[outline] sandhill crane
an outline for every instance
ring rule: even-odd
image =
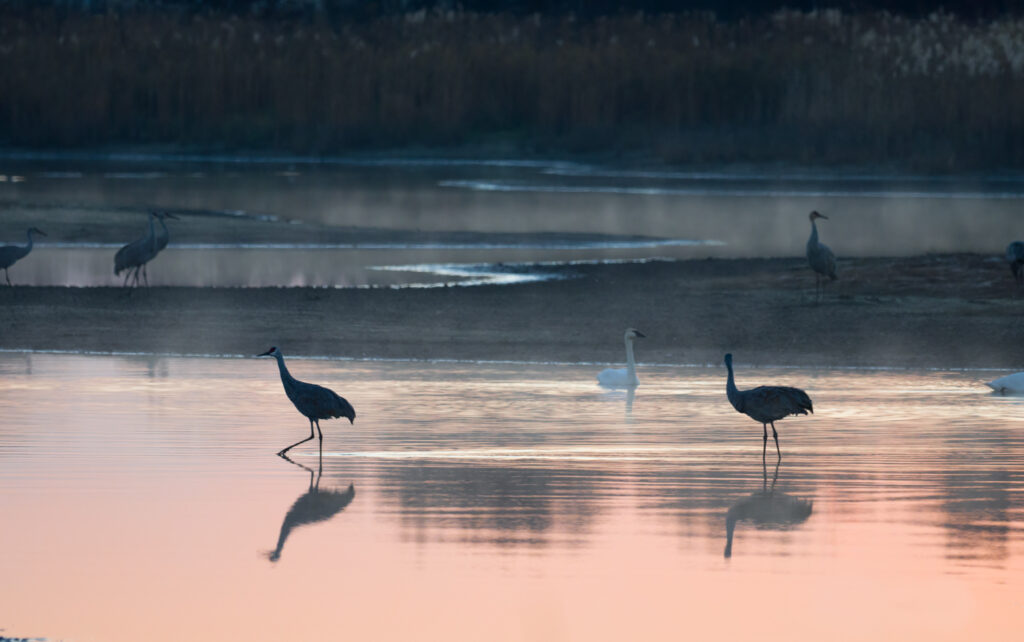
[[[598,373],[597,378],[600,385],[608,387],[636,387],[639,382],[636,373],[633,346],[634,339],[647,337],[635,328],[626,328],[624,336],[626,355],[626,369],[605,369]]]
[[[12,245],[0,246],[0,267],[5,271],[5,278],[8,285],[12,285],[9,278],[8,269],[16,262],[30,253],[34,244],[32,236],[34,233],[44,236],[48,236],[36,227],[32,227],[27,230],[27,246],[22,246]]]
[[[148,287],[148,275],[145,270],[146,264],[150,261],[166,246],[169,239],[169,233],[164,222],[165,218],[178,219],[174,215],[164,212],[150,212],[149,229],[146,235],[127,244],[118,250],[115,256],[115,265],[114,272],[117,276],[121,271],[128,270],[123,286],[127,285],[129,278],[134,274],[134,285],[138,284],[140,270],[146,283]],[[157,232],[154,221],[159,221],[161,228],[161,232]]]
[[[726,354],[724,360],[728,370],[727,389],[727,397],[734,409],[762,424],[764,428],[762,459],[765,457],[767,437],[767,425],[771,424],[778,456],[781,461],[781,454],[774,422],[790,415],[795,415],[813,413],[812,401],[804,391],[793,387],[775,386],[763,386],[743,391],[737,389],[734,378],[731,354]]]
[[[816,211],[812,211],[809,216],[812,226],[812,230],[806,245],[806,253],[809,264],[816,276],[816,299],[820,297],[821,280],[824,275],[831,280],[837,279],[835,256],[829,247],[818,241],[818,232],[815,221],[819,218],[828,220],[826,216],[822,215]]]
[[[778,476],[779,466],[777,462],[771,488],[768,487],[766,468],[763,468],[763,482],[761,491],[756,492],[732,505],[727,512],[726,522],[727,540],[724,552],[724,558],[731,558],[735,526],[738,522],[749,521],[762,528],[783,529],[800,524],[808,519],[813,509],[813,502],[775,491],[775,487]]]
[[[351,483],[345,491],[320,489],[320,481],[322,474],[322,454],[314,485],[314,472],[311,468],[295,462],[282,454],[282,458],[310,472],[309,489],[294,502],[283,520],[275,549],[266,554],[271,562],[279,561],[285,542],[293,529],[305,525],[328,520],[346,508],[354,498],[355,492]]]
[[[1018,241],[1014,241],[1007,246],[1006,253],[1006,257],[1010,264],[1010,267],[1017,284],[1020,285],[1024,282],[1024,275],[1022,275],[1022,268],[1024,268],[1024,242]]]
[[[321,449],[323,437],[319,424],[320,419],[347,417],[354,424],[355,411],[349,402],[329,389],[321,386],[300,381],[291,376],[284,362],[283,354],[276,346],[256,356],[272,356],[277,360],[280,376],[287,396],[299,412],[310,420],[311,436],[282,449],[278,454],[282,456],[295,446],[315,438],[313,428],[315,422]]]

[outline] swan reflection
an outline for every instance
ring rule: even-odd
[[[351,483],[345,491],[341,491],[319,488],[322,471],[322,453],[314,479],[314,472],[311,468],[293,461],[285,455],[279,455],[285,460],[308,471],[310,475],[309,489],[295,501],[284,518],[275,549],[267,553],[268,558],[272,563],[279,560],[285,543],[294,528],[304,525],[328,520],[347,507],[354,497],[354,487]]]
[[[776,529],[784,529],[801,524],[811,516],[813,502],[775,491],[775,487],[778,477],[780,462],[777,462],[770,487],[767,478],[767,468],[763,462],[763,482],[762,489],[735,503],[729,508],[726,519],[727,541],[724,552],[725,558],[731,558],[734,532],[737,522],[749,521],[759,528]]]

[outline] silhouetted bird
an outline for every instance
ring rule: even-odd
[[[27,230],[27,246],[22,246],[12,245],[0,246],[0,267],[5,271],[5,278],[8,285],[12,285],[9,278],[8,269],[16,262],[30,253],[34,244],[32,236],[35,233],[45,236],[47,235],[36,227],[32,227]]]
[[[774,422],[790,415],[806,414],[813,411],[811,399],[804,391],[793,387],[775,386],[762,386],[744,391],[738,390],[735,384],[731,354],[726,354],[724,360],[728,370],[727,389],[728,400],[737,411],[747,415],[756,421],[763,424],[764,429],[763,444],[763,460],[765,456],[767,436],[767,425],[771,424],[779,459],[782,459]]]
[[[174,215],[163,212],[150,212],[149,229],[146,235],[127,244],[118,250],[115,256],[114,274],[118,275],[123,271],[128,270],[123,286],[127,285],[129,278],[134,274],[133,286],[138,284],[140,271],[148,287],[148,275],[144,267],[168,244],[169,234],[164,221],[166,218],[177,219]],[[157,232],[154,221],[159,221],[162,230]]]
[[[1018,241],[1014,241],[1007,246],[1006,253],[1006,257],[1010,265],[1010,268],[1017,284],[1020,285],[1024,282],[1024,275],[1022,275],[1022,268],[1024,268],[1024,242]]]
[[[828,219],[816,211],[812,211],[809,216],[812,226],[812,231],[806,245],[806,253],[809,265],[816,274],[816,298],[820,298],[821,278],[825,276],[832,280],[837,279],[835,256],[829,247],[818,241],[818,232],[815,221],[817,218]]]
[[[321,450],[323,437],[319,424],[320,419],[346,417],[354,424],[355,411],[349,402],[329,389],[321,386],[300,381],[291,376],[285,365],[283,355],[275,346],[266,352],[256,356],[273,356],[277,361],[282,382],[287,396],[299,412],[308,418],[310,422],[311,433],[309,437],[287,447],[277,454],[282,455],[295,446],[310,440],[314,437],[313,427],[315,422],[319,438]]]

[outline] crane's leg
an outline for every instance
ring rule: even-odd
[[[321,454],[322,456],[322,445],[323,437],[321,429],[319,425],[319,419],[316,420],[316,425],[317,431],[319,435],[319,439]]]
[[[767,424],[763,424],[764,431],[763,438],[763,446],[762,459],[764,464],[766,451],[767,433]]]
[[[775,443],[777,449],[778,459],[781,460],[781,452],[779,448],[778,438],[776,430],[772,421],[773,436]]]
[[[313,427],[313,421],[314,420],[310,419],[310,425],[311,433],[309,437],[305,439],[299,441],[289,446],[282,450],[277,453],[278,455],[282,456],[290,450],[296,446],[301,444],[314,438],[315,435]]]
[[[132,273],[131,270],[126,270],[126,274],[122,287],[127,287],[128,283],[128,281]]]
[[[146,264],[143,264],[142,269],[142,273],[145,283],[146,287],[149,287],[148,280],[148,273],[146,269]]]
[[[9,278],[9,276],[7,268],[4,268],[6,283],[7,281],[7,285],[11,286],[12,284]]]

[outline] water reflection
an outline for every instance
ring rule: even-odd
[[[323,465],[321,452],[314,482],[314,471],[310,468],[294,461],[285,455],[279,455],[283,459],[308,471],[310,476],[308,490],[296,499],[283,520],[275,549],[266,553],[270,562],[277,562],[280,558],[286,541],[293,529],[304,525],[327,521],[346,508],[354,498],[355,493],[353,483],[344,491],[320,488]]]
[[[432,464],[394,466],[382,472],[382,491],[387,502],[393,504],[407,533],[418,542],[449,539],[453,531],[462,542],[511,547],[544,547],[561,538],[567,546],[578,546],[584,542],[606,493],[602,491],[600,482],[606,475],[594,470],[568,470],[534,466],[454,465]]]
[[[726,520],[727,541],[724,551],[724,558],[731,558],[735,527],[738,522],[749,521],[758,528],[777,529],[786,529],[804,523],[811,516],[813,501],[805,500],[775,490],[781,461],[776,464],[770,487],[768,483],[766,466],[763,461],[763,480],[761,490],[733,504],[728,510]]]

